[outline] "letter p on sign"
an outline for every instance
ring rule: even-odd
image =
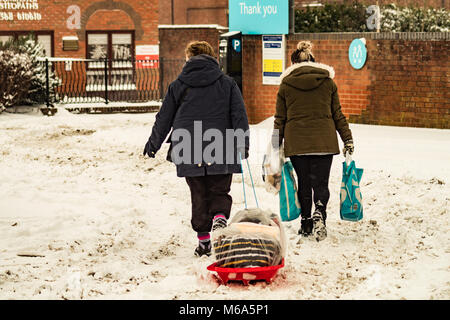
[[[237,39],[233,39],[232,42],[233,48],[236,52],[240,53],[238,52],[241,52],[241,41]]]

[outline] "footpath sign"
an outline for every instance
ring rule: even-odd
[[[289,34],[289,0],[229,0],[229,31],[241,31],[243,35],[252,34],[256,35],[269,34]]]
[[[263,85],[280,85],[280,76],[285,68],[285,39],[284,35],[262,35],[262,43],[263,73]]]

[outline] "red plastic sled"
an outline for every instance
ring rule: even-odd
[[[274,266],[265,267],[243,268],[227,268],[217,267],[217,262],[207,267],[207,270],[216,272],[224,284],[226,285],[230,280],[235,281],[243,281],[244,285],[248,285],[249,281],[256,280],[264,280],[269,284],[280,268],[284,267],[284,258],[280,265]]]

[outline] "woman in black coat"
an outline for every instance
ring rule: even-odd
[[[172,133],[167,141],[171,143],[168,159],[175,163],[178,177],[185,177],[191,191],[192,213],[191,224],[198,237],[199,244],[194,253],[199,256],[211,253],[210,231],[213,225],[225,225],[231,211],[232,199],[229,194],[232,180],[232,174],[241,172],[239,154],[244,158],[248,158],[249,140],[249,125],[242,95],[235,81],[221,71],[213,49],[207,42],[195,41],[189,43],[185,51],[187,61],[181,73],[175,81],[170,84],[161,108],[157,115],[150,137],[145,147],[144,154],[153,158],[172,129]]]

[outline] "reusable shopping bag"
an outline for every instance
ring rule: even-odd
[[[297,189],[296,181],[294,175],[294,169],[291,161],[287,161],[282,165],[281,180],[281,185],[279,194],[280,206],[280,214],[282,221],[291,221],[296,219],[300,216],[301,210],[300,205],[298,200]]]
[[[355,221],[360,221],[363,217],[363,208],[362,197],[360,189],[360,183],[363,173],[363,169],[359,168],[356,168],[355,162],[351,159],[350,155],[347,155],[347,159],[343,163],[343,171],[342,182],[340,192],[340,216],[342,220]]]

